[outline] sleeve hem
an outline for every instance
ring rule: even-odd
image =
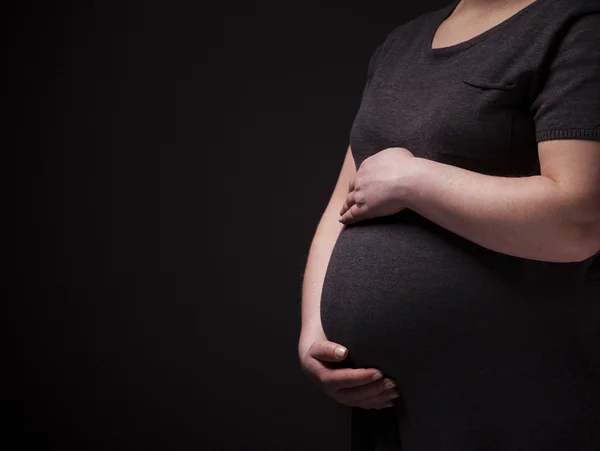
[[[585,139],[600,140],[600,129],[596,128],[592,129],[556,129],[544,131],[540,131],[536,132],[536,140],[538,143],[541,141],[560,139]]]
[[[600,129],[596,128],[564,128],[562,129],[548,130],[536,132],[535,137],[537,142],[546,141],[553,139],[589,139],[600,140]]]

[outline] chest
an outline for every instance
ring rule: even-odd
[[[530,66],[522,48],[504,45],[502,35],[497,33],[448,58],[428,58],[425,48],[416,47],[389,54],[375,73],[371,85],[365,92],[351,131],[351,144],[357,165],[376,152],[389,147],[405,147],[417,156],[492,175],[537,175],[539,163],[533,118],[529,107],[537,74]],[[469,36],[462,33],[460,39],[453,35],[443,42],[450,44]],[[418,45],[428,46],[426,36]]]

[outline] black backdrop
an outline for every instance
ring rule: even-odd
[[[3,4],[4,113],[3,178],[5,255],[4,374],[12,377],[3,386],[3,407],[9,421],[2,424],[3,449],[118,450],[347,450],[349,410],[313,388],[301,372],[297,356],[302,275],[311,238],[334,186],[348,143],[349,130],[357,110],[371,52],[394,27],[424,12],[444,6],[444,2],[252,2],[210,4],[197,1],[9,2]]]

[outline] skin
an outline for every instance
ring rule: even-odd
[[[538,150],[542,175],[518,178],[490,176],[430,160],[415,157],[407,148],[388,148],[366,159],[350,182],[348,195],[340,211],[340,222],[350,224],[364,219],[390,215],[408,207],[445,228],[489,249],[519,257],[555,262],[577,262],[588,258],[600,250],[600,142],[589,140],[554,140],[539,142]]]
[[[390,215],[408,207],[449,230],[487,248],[513,256],[552,262],[576,262],[584,260],[595,254],[600,248],[600,142],[591,140],[570,140],[540,141],[538,148],[541,176],[514,178],[488,176],[437,162],[414,157],[408,148],[388,148],[365,160],[349,184],[349,193],[340,210],[340,222],[350,224],[364,219]],[[511,16],[533,2],[529,0],[463,0],[439,28],[435,36],[433,47],[443,47],[471,38]]]
[[[345,405],[359,407],[369,410],[391,407],[400,394],[395,387],[395,382],[387,377],[383,377],[381,371],[373,368],[337,368],[331,363],[343,361],[348,355],[347,349],[334,342],[328,341],[324,334],[309,335],[308,340],[300,343],[299,354],[302,370],[313,383],[325,393],[338,402]],[[336,349],[343,349],[343,357],[337,357]],[[391,387],[385,384],[392,384]]]
[[[341,344],[329,341],[323,330],[318,305],[321,294],[322,283],[329,255],[343,226],[337,222],[337,206],[346,197],[348,184],[356,173],[356,164],[349,146],[334,190],[317,228],[310,250],[302,290],[302,325],[298,347],[299,358],[303,370],[310,380],[337,402],[366,409],[378,409],[390,406],[399,395],[398,389],[385,387],[386,382],[396,382],[388,377],[383,377],[373,382],[374,375],[383,376],[381,371],[375,368],[354,368],[347,364],[341,369],[339,364],[348,356],[348,350]],[[341,358],[336,355],[336,349],[342,350]]]
[[[581,140],[555,140],[539,142],[538,149],[541,176],[516,178],[494,177],[416,157],[406,148],[387,148],[366,159],[349,182],[348,194],[339,211],[341,224],[349,224],[369,218],[389,215],[410,208],[442,226],[472,241],[496,251],[522,257],[550,261],[580,261],[600,250],[600,142]],[[303,371],[326,393],[340,403],[370,409],[388,408],[399,394],[397,390],[384,388],[386,377],[374,382],[370,378],[380,371],[374,368],[337,368],[331,363],[342,361],[348,354],[342,345],[328,341],[321,329],[304,328],[298,348]],[[501,22],[532,2],[516,0],[463,0],[439,28],[432,47],[452,45],[470,38]],[[344,349],[343,358],[336,357],[335,350],[338,346]]]

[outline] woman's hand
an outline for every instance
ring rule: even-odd
[[[382,150],[364,160],[350,183],[349,192],[340,212],[340,222],[347,224],[370,218],[392,215],[406,208],[407,188],[412,182],[415,173],[414,162],[415,157],[408,149],[397,147]]]
[[[337,357],[335,351],[339,345],[326,339],[317,338],[313,341],[300,342],[298,350],[303,372],[324,392],[339,403],[349,406],[355,406],[370,410],[392,407],[395,399],[399,397],[398,389],[384,385],[389,382],[395,384],[391,379],[381,377],[381,372],[375,369],[368,369],[338,368],[327,362],[339,362],[345,359],[348,353],[346,348],[343,357]],[[379,373],[380,377],[377,381],[373,381],[373,377]]]

